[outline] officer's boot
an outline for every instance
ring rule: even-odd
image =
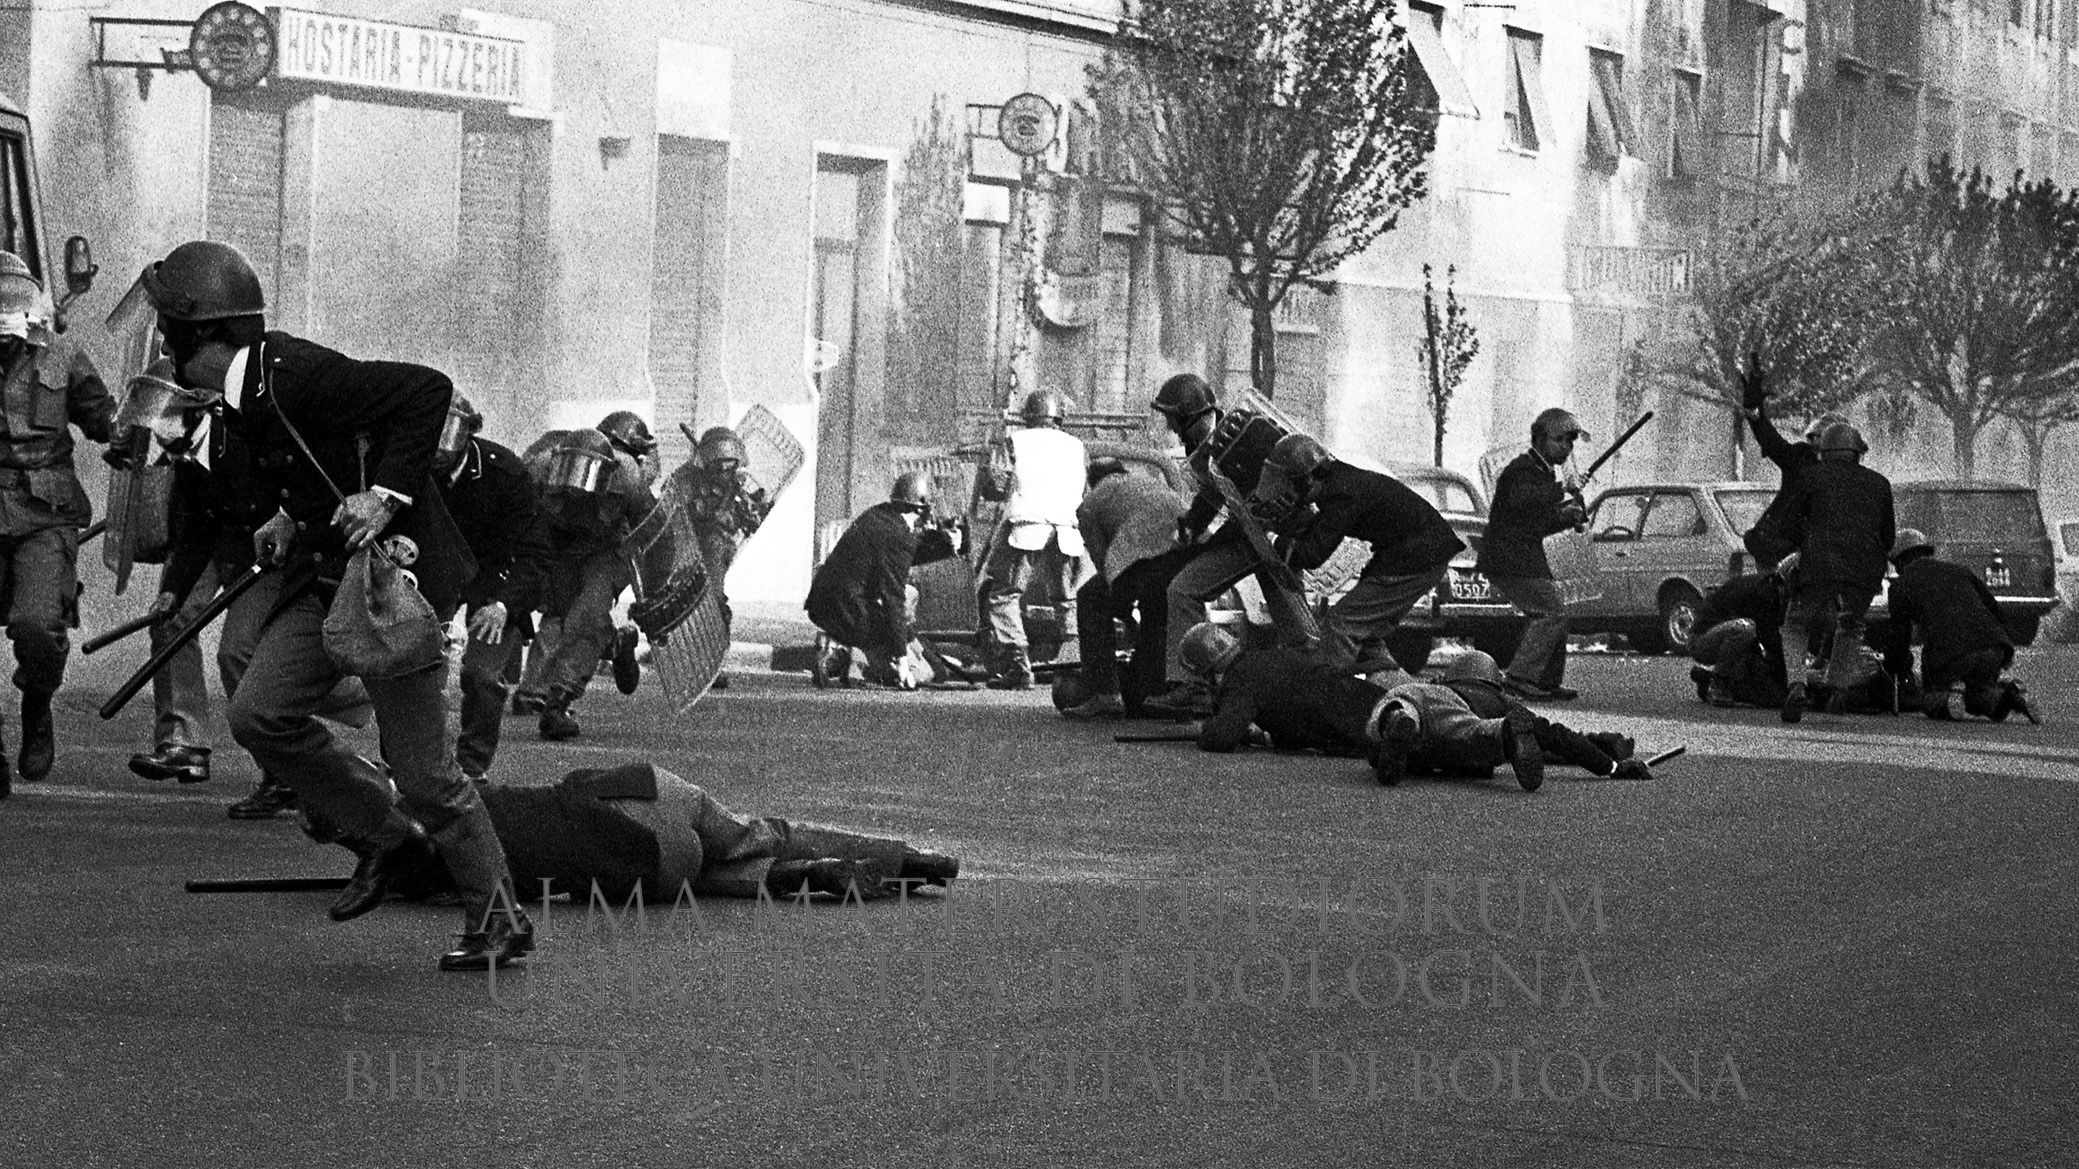
[[[272,775],[263,772],[255,790],[245,798],[227,806],[228,817],[235,820],[268,820],[283,812],[296,810],[299,802],[297,793]]]
[[[581,733],[579,723],[571,709],[576,696],[573,691],[560,687],[551,691],[546,705],[541,713],[538,726],[540,737],[545,740],[559,741],[575,738]]]
[[[989,688],[997,690],[1030,690],[1035,682],[1024,646],[1007,646],[1000,649],[1000,667],[996,675],[990,678],[985,685]]]
[[[428,848],[427,836],[422,825],[393,809],[382,824],[365,838],[347,844],[361,858],[348,884],[327,912],[333,921],[342,922],[361,916],[378,906],[387,894],[392,883],[421,863]]]
[[[535,939],[533,923],[519,905],[508,875],[505,856],[487,811],[479,799],[471,798],[461,815],[431,836],[461,898],[465,922],[456,947],[442,956],[437,966],[444,971],[483,971],[494,965],[501,968],[532,951]]]
[[[51,706],[52,692],[43,690],[23,690],[21,703],[22,741],[17,762],[23,781],[38,782],[47,778],[54,764],[54,721]]]

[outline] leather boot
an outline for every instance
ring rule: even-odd
[[[263,773],[256,789],[247,797],[228,806],[228,817],[235,820],[268,820],[283,812],[293,811],[298,805],[298,794],[274,777]]]
[[[1026,649],[1019,646],[1009,646],[1001,649],[1000,670],[986,682],[987,688],[995,690],[1031,690],[1034,684],[1034,676],[1031,671]]]
[[[1511,708],[1505,718],[1505,752],[1521,788],[1527,792],[1535,792],[1541,786],[1544,776],[1544,755],[1536,734],[1537,716],[1526,708],[1518,706]]]
[[[171,778],[182,784],[205,782],[210,778],[209,764],[210,748],[171,744],[159,748],[153,752],[133,755],[129,761],[129,768],[137,775],[148,780],[161,781]]]
[[[579,723],[571,709],[575,696],[568,691],[560,689],[552,693],[540,716],[538,727],[540,738],[550,741],[562,741],[577,737],[581,734]]]
[[[1406,774],[1408,758],[1420,737],[1420,721],[1398,702],[1380,702],[1374,709],[1365,729],[1368,759],[1380,784],[1386,786],[1396,786]]]
[[[47,777],[54,765],[54,722],[51,706],[52,692],[24,690],[21,702],[21,731],[22,741],[17,763],[24,782],[39,782]]]
[[[357,850],[361,859],[348,885],[327,912],[333,921],[344,922],[369,912],[381,903],[393,881],[422,862],[429,845],[425,831],[417,822],[393,810],[386,821]]]
[[[898,877],[902,881],[944,886],[959,876],[960,865],[958,858],[928,850],[917,850],[905,849]]]
[[[505,855],[486,808],[472,791],[455,819],[430,836],[461,900],[465,920],[458,945],[438,961],[442,971],[482,971],[494,964],[501,967],[533,950],[534,940],[533,925],[518,905],[509,878]]]
[[[616,688],[624,695],[633,696],[639,688],[642,675],[641,666],[636,657],[639,635],[638,629],[633,625],[623,625],[616,632],[616,639],[611,653],[612,673]]]

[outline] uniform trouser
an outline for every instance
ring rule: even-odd
[[[445,662],[399,677],[363,679],[379,724],[382,752],[396,786],[396,803],[381,771],[343,745],[315,716],[333,695],[343,676],[324,649],[321,630],[326,610],[315,591],[307,589],[278,608],[280,574],[270,574],[231,607],[243,627],[260,630],[228,708],[233,737],[252,755],[262,770],[295,790],[303,807],[350,837],[384,848],[403,842],[397,810],[425,827],[464,896],[465,916],[473,929],[506,874],[504,856],[477,792],[457,768],[447,728]]]
[[[1875,586],[1834,582],[1800,583],[1791,599],[1785,615],[1781,636],[1788,681],[1802,685],[1812,642],[1822,639],[1830,628],[1834,639],[1822,670],[1826,685],[1839,689],[1855,685],[1874,671],[1863,661],[1863,648],[1868,609],[1875,595]]]
[[[228,704],[235,696],[266,626],[269,606],[245,604],[256,594],[278,597],[279,573],[261,578],[224,616],[217,656],[217,664]],[[374,718],[374,709],[362,679],[343,675],[315,710],[317,716],[357,729],[366,727]]]
[[[1482,719],[1458,693],[1438,683],[1409,683],[1388,691],[1386,701],[1410,712],[1421,724],[1421,737],[1409,755],[1410,764],[1447,772],[1459,770],[1488,771],[1505,761],[1507,735],[1504,719]]]
[[[1767,658],[1757,623],[1750,619],[1738,618],[1714,625],[1694,638],[1691,647],[1694,661],[1710,668],[1711,674],[1728,688],[1736,701],[1753,705],[1779,705],[1782,701],[1786,685]]]
[[[1489,579],[1495,593],[1527,617],[1520,644],[1504,672],[1508,678],[1549,690],[1563,684],[1566,662],[1568,622],[1556,582],[1548,577],[1503,576],[1490,574]]]
[[[1195,551],[1168,582],[1166,597],[1169,610],[1166,635],[1165,678],[1171,683],[1197,680],[1182,661],[1181,650],[1185,634],[1195,625],[1207,620],[1207,601],[1254,571],[1260,562],[1258,556],[1237,525],[1228,524]],[[1264,594],[1273,622],[1288,642],[1298,639],[1303,618],[1295,607],[1296,600],[1280,589],[1265,587]]]
[[[69,649],[69,629],[76,615],[78,584],[76,575],[77,529],[66,526],[46,528],[20,536],[0,539],[0,597],[4,597],[8,636],[16,657],[15,686],[26,693],[54,693],[61,685]]]
[[[1130,712],[1138,711],[1142,699],[1163,689],[1169,611],[1167,591],[1172,562],[1180,565],[1189,550],[1178,550],[1133,563],[1108,583],[1101,573],[1093,577],[1077,592],[1079,651],[1083,679],[1092,695],[1118,691]],[[1115,621],[1134,617],[1137,608],[1130,665],[1123,675],[1117,668]]]
[[[1387,659],[1385,641],[1416,604],[1444,581],[1448,566],[1443,565],[1406,575],[1375,571],[1368,564],[1346,595],[1328,610],[1323,626],[1323,653],[1329,660],[1350,665]]]
[[[1962,682],[1965,712],[1989,717],[2001,698],[2000,674],[2012,659],[2011,647],[1993,646],[1968,653],[1935,666],[1925,668],[1923,681],[1926,700],[1930,708],[1947,701],[1947,692],[1955,684]]]
[[[558,576],[554,585],[561,628],[547,666],[546,680],[550,694],[563,693],[572,698],[581,697],[616,636],[611,610],[622,591],[630,584],[632,574],[628,560],[615,548],[574,560],[567,560],[554,567]]]
[[[900,840],[796,823],[777,817],[750,818],[736,815],[700,787],[660,768],[657,773],[658,800],[612,800],[614,807],[651,828],[660,843],[660,867],[649,894],[671,896],[688,880],[694,893],[755,898],[774,863],[827,858],[881,861],[891,877],[899,872],[907,846]]]
[[[1044,566],[1058,573],[1055,596],[1062,599],[1063,612],[1073,612],[1073,582],[1078,558],[1066,555],[1060,547],[1058,534],[1050,533],[1046,544],[1037,550],[1012,548],[1008,530],[999,533],[985,566],[984,602],[992,644],[1001,649],[1025,650],[1029,645],[1024,622],[1023,596]]]
[[[736,535],[718,526],[695,522],[694,529],[711,588],[715,590],[725,627],[732,625],[733,615],[726,593],[726,579],[738,551],[739,543]]]
[[[199,637],[188,641],[152,679],[155,715],[153,744],[158,748],[207,746],[206,726],[210,704]],[[220,587],[238,568],[213,559],[203,570],[171,618],[149,627],[151,653],[158,653],[176,632],[187,627],[215,596]]]
[[[504,678],[508,658],[519,637],[517,626],[509,619],[500,642],[494,646],[470,634],[461,661],[459,728],[455,749],[457,762],[464,774],[475,779],[489,772],[498,747],[509,689]]]
[[[535,635],[525,653],[525,661],[516,692],[522,698],[544,700],[548,697],[549,679],[549,665],[554,655],[556,645],[560,637],[562,621],[560,617],[543,614],[536,623]]]

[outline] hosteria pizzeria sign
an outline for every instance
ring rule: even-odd
[[[516,104],[522,102],[522,80],[525,70],[525,45],[512,40],[282,8],[274,10],[281,53],[276,75],[284,78]]]

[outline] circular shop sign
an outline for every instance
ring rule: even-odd
[[[237,0],[225,0],[210,7],[195,20],[188,49],[196,72],[210,89],[238,91],[253,88],[272,71],[276,58],[275,31],[263,13]]]
[[[1008,100],[1000,109],[998,123],[998,137],[1005,147],[1017,155],[1030,157],[1045,153],[1056,136],[1058,114],[1052,103],[1037,93],[1022,93]]]

